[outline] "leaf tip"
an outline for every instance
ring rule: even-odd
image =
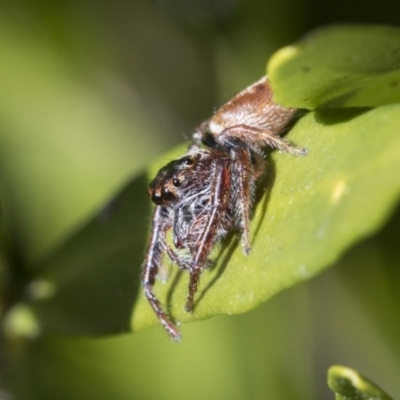
[[[273,76],[276,71],[278,71],[281,65],[296,57],[299,52],[298,46],[290,45],[292,46],[287,46],[282,48],[276,52],[274,54],[270,59],[267,64],[267,75]]]

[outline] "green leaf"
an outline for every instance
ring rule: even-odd
[[[400,29],[386,26],[356,25],[330,27],[318,30],[307,36],[297,44],[286,47],[275,53],[268,63],[268,71],[275,94],[275,101],[285,106],[298,108],[315,109],[322,105],[339,106],[376,106],[400,101]]]
[[[269,165],[267,178],[259,186],[259,194],[252,223],[252,253],[248,256],[243,256],[237,235],[232,235],[213,253],[214,267],[203,272],[193,315],[183,310],[188,287],[188,273],[179,272],[165,257],[164,262],[169,268],[169,279],[167,283],[156,282],[155,292],[177,322],[198,320],[218,314],[234,314],[250,310],[284,289],[310,278],[329,266],[354,243],[378,230],[387,220],[398,201],[400,190],[400,175],[393,171],[400,171],[400,134],[400,104],[390,104],[375,108],[328,108],[311,112],[297,122],[288,135],[289,140],[310,150],[306,157],[299,157],[273,152]],[[161,158],[149,169],[149,173],[133,180],[106,206],[57,250],[32,269],[31,281],[26,289],[23,307],[15,307],[8,328],[10,332],[18,333],[18,323],[13,327],[12,321],[20,321],[17,311],[31,309],[30,320],[36,315],[35,331],[52,331],[76,334],[99,334],[134,331],[158,324],[157,319],[141,291],[140,277],[151,218],[151,203],[146,194],[148,182],[162,165],[186,153],[186,145]],[[399,30],[380,27],[343,27],[323,30],[311,36],[296,57],[278,63],[280,53],[271,60],[270,69],[273,79],[278,83],[277,96],[283,96],[292,91],[296,107],[307,88],[303,85],[301,71],[293,67],[307,53],[312,62],[311,87],[307,99],[315,106],[344,94],[347,86],[350,91],[381,71],[380,79],[397,65],[391,55],[397,55]],[[384,42],[389,56],[380,55],[367,64],[371,48],[376,52]],[[338,85],[337,73],[343,70],[351,79]],[[355,44],[361,45],[357,56],[349,57]],[[325,76],[327,59],[334,68]],[[285,82],[279,78],[288,75],[289,87],[282,86]],[[370,36],[369,50],[361,44]],[[342,42],[343,51],[339,52],[338,37]],[[317,50],[321,52],[320,65],[316,56]],[[319,79],[313,79],[314,69]]]
[[[270,179],[267,185],[271,190],[258,203],[252,225],[253,248],[249,256],[244,256],[236,241],[225,247],[217,265],[212,271],[203,272],[198,305],[193,316],[182,311],[188,283],[187,274],[178,274],[169,285],[158,285],[158,293],[164,304],[169,304],[173,314],[180,321],[198,319],[224,313],[230,314],[243,312],[253,308],[282,290],[314,275],[331,264],[351,245],[380,227],[396,204],[400,191],[400,176],[391,172],[400,169],[400,138],[396,128],[400,122],[400,105],[392,105],[373,110],[347,109],[328,110],[311,113],[301,120],[289,135],[290,140],[309,149],[309,154],[303,158],[282,154],[274,154],[273,162],[270,166]],[[152,324],[154,319],[146,302],[142,297],[135,308],[134,323],[137,328]]]
[[[332,391],[334,391],[336,400],[392,400],[389,396],[377,386],[359,374],[358,372],[346,367],[340,366],[332,366],[328,371],[328,384]]]
[[[230,314],[243,312],[255,307],[283,289],[310,278],[334,262],[352,244],[380,228],[387,219],[396,204],[400,191],[400,175],[392,171],[400,171],[400,136],[397,131],[400,121],[400,105],[389,105],[374,109],[328,109],[310,113],[300,120],[289,134],[289,140],[310,150],[306,157],[298,157],[274,152],[269,165],[269,177],[261,189],[266,191],[257,204],[251,232],[253,248],[250,256],[244,256],[236,238],[226,241],[215,255],[217,261],[215,267],[203,273],[197,299],[197,306],[193,314],[186,313],[183,308],[188,286],[188,274],[177,272],[177,268],[171,267],[168,284],[156,283],[155,291],[177,321],[197,320],[224,313]],[[30,306],[38,319],[42,330],[94,334],[139,330],[159,323],[140,290],[140,266],[143,260],[150,221],[150,203],[146,194],[147,178],[143,176],[133,181],[104,209],[57,251],[36,269],[35,278],[29,286]],[[159,166],[185,152],[183,147],[158,162],[151,170],[150,177]],[[53,288],[43,292],[40,287]]]
[[[27,301],[39,321],[39,330],[49,332],[59,332],[74,334],[103,334],[129,331],[132,310],[139,294],[140,282],[140,268],[146,244],[146,237],[150,221],[150,203],[147,197],[147,179],[143,174],[131,182],[84,226],[80,229],[62,246],[33,269],[33,277],[26,290]],[[18,334],[18,326],[13,327],[8,324],[8,330]],[[19,320],[14,311],[12,320]]]

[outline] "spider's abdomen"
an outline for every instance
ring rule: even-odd
[[[272,134],[278,136],[291,120],[297,109],[283,107],[273,102],[272,91],[267,77],[264,77],[248,87],[217,110],[213,117],[208,121],[208,129],[210,133],[216,136],[226,129],[235,126],[243,125],[262,130],[267,130]]]

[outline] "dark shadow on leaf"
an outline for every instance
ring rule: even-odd
[[[316,121],[324,125],[333,125],[342,123],[347,122],[364,114],[370,111],[372,108],[364,107],[356,107],[352,108],[351,107],[347,108],[327,108],[319,109],[314,112],[315,118]]]
[[[256,195],[256,200],[254,210],[255,212],[258,207],[261,207],[261,216],[256,227],[254,231],[254,235],[252,239],[252,244],[256,240],[259,230],[263,224],[266,215],[272,187],[273,187],[276,177],[276,173],[275,162],[269,156],[267,160],[266,172],[261,178],[257,186]]]
[[[214,277],[201,292],[195,301],[194,310],[196,307],[214,284],[218,281],[224,272],[232,256],[234,251],[235,251],[239,244],[239,239],[232,234],[228,237],[226,241],[227,245],[223,247],[216,260],[216,264],[218,269]]]
[[[169,314],[171,309],[172,303],[173,295],[177,286],[179,283],[181,279],[184,272],[185,271],[179,270],[178,270],[175,275],[168,291],[166,298],[166,308]],[[184,304],[182,304],[182,309],[184,306]],[[173,317],[172,315],[172,319],[174,320]],[[174,266],[174,268],[178,268],[176,267]]]
[[[354,89],[349,92],[345,93],[330,100],[322,104],[319,108],[323,109],[328,108],[342,108],[344,104],[345,104],[350,100],[351,100],[354,95],[358,92],[359,92],[359,89]]]
[[[150,219],[150,202],[146,196],[148,180],[144,174],[132,181],[84,226],[79,229],[51,255],[32,269],[32,278],[27,290],[27,298],[41,325],[44,332],[52,332],[68,334],[86,334],[90,335],[126,332],[131,330],[131,315],[141,289],[140,276]],[[53,292],[45,296],[37,290],[44,281],[51,287]]]

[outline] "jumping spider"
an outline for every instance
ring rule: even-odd
[[[240,231],[243,251],[247,255],[250,251],[249,229],[256,182],[266,169],[262,149],[266,147],[276,148],[297,155],[307,154],[305,149],[295,147],[280,137],[297,110],[290,108],[285,108],[273,102],[271,89],[267,78],[264,77],[240,93],[220,108],[211,118],[200,125],[193,134],[193,141],[184,157],[170,162],[160,170],[149,186],[148,194],[156,205],[152,219],[152,231],[144,264],[142,280],[145,295],[163,326],[174,340],[180,340],[180,332],[171,320],[154,294],[153,287],[165,252],[180,269],[190,272],[190,282],[185,308],[188,313],[192,311],[200,275],[209,262],[209,256],[215,244],[233,230]],[[167,243],[166,235],[171,228],[174,248]]]

